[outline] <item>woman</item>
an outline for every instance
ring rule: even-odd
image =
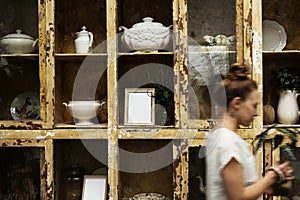
[[[257,114],[258,96],[257,86],[255,82],[247,77],[247,68],[241,65],[235,64],[231,66],[227,76],[223,80],[220,86],[216,90],[214,101],[220,106],[226,108],[222,117],[212,132],[208,134],[206,150],[207,178],[207,183],[206,194],[208,200],[249,200],[256,199],[264,193],[271,193],[270,187],[276,182],[287,180],[292,180],[294,177],[290,175],[293,171],[288,162],[282,164],[278,164],[272,167],[268,170],[263,178],[259,180],[254,157],[250,151],[247,143],[237,134],[238,125],[249,126]]]

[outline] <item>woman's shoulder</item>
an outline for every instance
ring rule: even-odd
[[[213,141],[219,141],[219,142],[223,147],[225,146],[229,146],[238,144],[242,142],[242,143],[244,142],[242,138],[239,135],[232,131],[226,128],[220,128],[216,129],[207,135],[208,140]]]
[[[226,137],[234,139],[240,139],[240,136],[233,131],[227,128],[219,128],[214,130],[208,135],[218,135],[224,137]]]

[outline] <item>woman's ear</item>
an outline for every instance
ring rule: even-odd
[[[230,105],[231,103],[232,108],[237,109],[239,108],[242,102],[242,98],[240,97],[234,97],[231,102]]]

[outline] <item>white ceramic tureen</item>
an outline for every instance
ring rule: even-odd
[[[171,37],[170,31],[171,25],[168,27],[163,26],[162,24],[157,22],[153,22],[153,18],[149,17],[146,17],[142,19],[144,22],[137,23],[133,25],[133,27],[128,29],[124,26],[120,26],[119,29],[120,30],[124,29],[124,32],[121,38],[122,41],[126,47],[133,50],[146,51],[162,50],[165,49],[169,45]]]
[[[24,34],[20,33],[23,31],[19,30],[16,30],[16,33],[12,33],[4,36],[1,38],[0,39],[0,47],[6,51],[8,53],[31,53],[37,49],[37,43],[38,39],[34,40],[31,36]]]
[[[63,103],[63,104],[68,110],[74,118],[78,119],[78,122],[76,122],[76,125],[92,125],[91,119],[97,116],[98,113],[100,108],[102,107],[105,102],[100,103],[99,101],[69,101],[68,103],[64,102]]]

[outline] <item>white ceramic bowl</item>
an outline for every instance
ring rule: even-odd
[[[124,45],[128,48],[132,50],[145,51],[153,51],[166,49],[170,42],[171,37],[170,32],[170,27],[172,26],[166,27],[164,26],[160,23],[156,22],[152,22],[154,18],[148,17],[147,17],[143,19],[144,22],[139,23],[135,24],[132,28],[128,29],[126,27],[122,26],[119,27],[119,30],[124,30],[124,32],[121,38],[122,41]]]
[[[66,106],[68,110],[74,118],[78,119],[78,122],[76,122],[76,125],[89,125],[93,124],[91,121],[91,119],[97,116],[99,109],[101,105],[99,102],[100,101],[69,101],[69,103],[68,104],[64,102],[64,103],[62,104]]]

